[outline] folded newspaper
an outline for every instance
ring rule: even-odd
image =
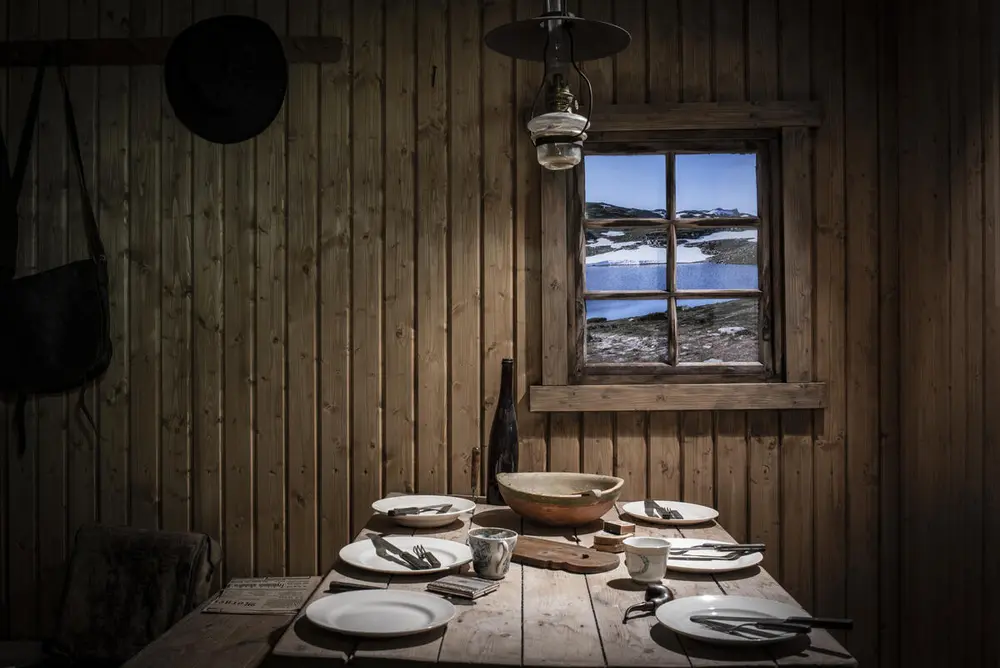
[[[317,576],[292,577],[235,578],[211,601],[201,610],[206,613],[247,614],[289,614],[298,612],[318,585],[321,579]]]

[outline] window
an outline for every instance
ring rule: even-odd
[[[773,334],[774,308],[770,214],[773,195],[769,146],[765,141],[728,140],[694,147],[689,142],[618,144],[590,143],[576,182],[582,237],[575,298],[582,311],[577,321],[576,377],[603,382],[626,375],[642,380],[669,381],[670,377],[769,380],[778,372]]]

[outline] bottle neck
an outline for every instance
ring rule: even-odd
[[[499,398],[499,402],[510,402],[513,398],[513,365],[512,361],[504,360],[502,364],[501,384]]]

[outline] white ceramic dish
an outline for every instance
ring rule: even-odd
[[[699,560],[686,560],[678,559],[679,556],[698,557],[723,557],[727,553],[706,549],[686,551],[683,555],[669,555],[666,569],[681,572],[693,572],[724,573],[751,567],[760,563],[763,559],[763,554],[759,552],[748,554],[734,560],[723,559],[707,561]],[[671,550],[707,544],[733,544],[727,542],[692,538],[670,538]]]
[[[689,620],[693,615],[727,615],[777,620],[795,616],[810,616],[800,608],[772,600],[738,596],[705,595],[674,599],[659,606],[654,614],[660,623],[679,634],[712,644],[753,646],[773,644],[785,641],[798,635],[794,633],[769,630],[758,634],[748,634],[741,636],[715,630],[705,625]],[[732,626],[736,623],[726,622]]]
[[[452,504],[452,508],[443,514],[432,511],[416,515],[406,515],[394,516],[390,518],[400,525],[412,528],[433,528],[445,526],[452,523],[462,514],[474,510],[476,505],[473,501],[457,497],[447,496],[419,495],[402,495],[383,498],[376,501],[371,506],[377,514],[388,515],[389,511],[396,508],[413,507],[420,507],[444,504]]]
[[[315,601],[306,608],[306,617],[319,627],[347,635],[377,638],[386,638],[412,635],[436,629],[447,624],[456,615],[456,609],[450,602],[438,596],[420,592],[387,589],[383,590],[360,590],[334,594]]]
[[[665,519],[655,515],[648,515],[645,509],[643,501],[639,501],[626,503],[623,507],[624,512],[636,518],[653,523],[678,526],[683,525],[700,524],[713,520],[719,516],[718,511],[712,508],[695,504],[673,501],[656,500],[656,503],[665,508],[676,510],[682,515],[682,519]]]
[[[367,539],[354,542],[344,546],[339,553],[340,559],[355,567],[372,572],[400,575],[424,575],[447,571],[472,561],[472,553],[468,545],[459,542],[424,536],[383,536],[386,540],[400,549],[412,553],[415,546],[420,545],[433,554],[441,563],[441,567],[418,570],[410,569],[399,557],[393,558],[390,552],[386,558],[378,555],[371,540]]]

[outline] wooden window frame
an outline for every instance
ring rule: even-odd
[[[583,163],[568,176],[569,208],[568,226],[576,224],[578,228],[568,230],[568,253],[575,254],[576,262],[571,261],[570,278],[572,282],[570,324],[574,340],[570,350],[570,384],[619,384],[625,376],[630,383],[686,383],[772,381],[780,378],[783,373],[780,338],[777,346],[772,332],[780,331],[780,291],[775,288],[773,258],[780,256],[779,237],[772,232],[774,205],[778,180],[773,157],[780,148],[775,138],[749,134],[714,139],[692,138],[658,139],[654,136],[636,137],[624,142],[617,140],[616,133],[609,133],[589,145],[589,155],[664,155],[667,162],[667,217],[663,219],[586,219],[585,172]],[[709,153],[753,153],[758,156],[756,179],[758,214],[752,218],[688,220],[676,218],[674,155]],[[587,363],[585,359],[586,321],[586,300],[591,299],[655,299],[668,301],[670,338],[667,363]],[[745,363],[683,363],[679,361],[679,343],[676,306],[677,299],[727,297],[758,299],[758,361]],[[594,292],[585,290],[586,232],[588,228],[663,230],[669,237],[670,252],[667,258],[667,289],[663,291],[638,291]],[[678,290],[676,283],[677,228],[705,229],[713,227],[746,227],[758,230],[758,290]]]
[[[779,102],[761,105],[750,103],[682,103],[662,107],[639,105],[609,109],[596,119],[585,146],[635,152],[669,143],[686,143],[694,151],[738,140],[766,143],[770,162],[766,173],[769,211],[760,213],[770,220],[768,239],[758,238],[759,249],[766,243],[772,252],[759,254],[769,264],[773,318],[770,335],[774,351],[771,373],[753,378],[731,374],[659,375],[618,373],[597,375],[585,373],[577,352],[584,306],[576,287],[583,268],[578,255],[583,244],[582,205],[570,174],[541,169],[542,339],[542,384],[530,387],[529,409],[536,412],[671,410],[739,410],[822,409],[827,403],[827,387],[813,378],[812,355],[813,226],[811,129],[820,124],[822,115],[816,103]]]

